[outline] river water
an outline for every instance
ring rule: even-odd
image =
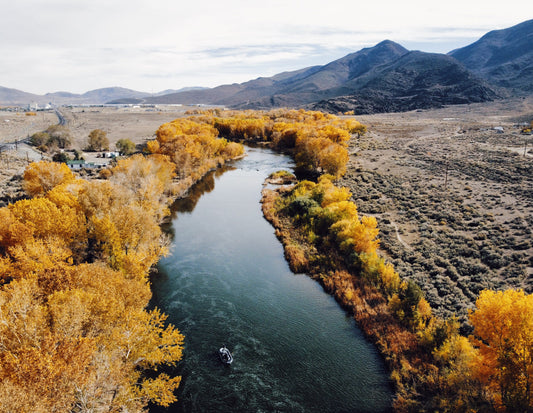
[[[169,315],[168,321],[175,325],[185,336],[184,359],[169,373],[182,375],[182,381],[177,394],[179,401],[167,409],[151,407],[152,412],[390,412],[392,392],[384,364],[373,345],[367,342],[354,322],[322,288],[317,282],[302,274],[292,274],[284,258],[282,246],[275,236],[273,228],[262,216],[260,200],[263,181],[272,171],[292,168],[291,158],[263,149],[247,148],[248,156],[231,167],[211,174],[193,188],[190,197],[176,202],[173,208],[173,219],[166,227],[173,239],[169,255],[159,262],[159,276],[154,277],[152,306],[156,306]],[[218,350],[224,343],[232,352],[235,361],[230,366],[220,363]]]

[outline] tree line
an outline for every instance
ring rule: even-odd
[[[336,116],[316,111],[295,110],[247,111],[225,111],[217,110],[199,110],[191,112],[195,123],[201,122],[212,128],[213,133],[232,141],[267,145],[277,150],[289,152],[293,155],[297,164],[297,168],[300,173],[315,176],[325,173],[340,177],[345,172],[348,159],[348,144],[351,134],[365,134],[366,127],[352,118],[340,118]],[[157,141],[165,145],[166,139],[162,130],[162,136],[158,133]]]

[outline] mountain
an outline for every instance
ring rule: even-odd
[[[197,104],[201,103],[206,104],[216,104],[218,100],[225,98],[234,94],[241,89],[240,85],[235,84],[231,85],[224,85],[213,88],[198,90],[192,90],[181,92],[168,94],[160,96],[145,99],[146,103],[163,104]]]
[[[360,50],[323,66],[314,66],[290,72],[281,73],[272,77],[263,77],[240,84],[223,85],[216,88],[179,93],[146,99],[150,103],[186,103],[193,104],[198,103],[223,105],[244,108],[267,108],[277,106],[299,106],[337,95],[346,83],[366,73],[377,65],[393,61],[408,52],[402,45],[386,40],[373,47]]]
[[[506,29],[491,31],[472,44],[450,52],[449,55],[460,61],[470,70],[498,86],[510,88],[516,93],[533,92],[533,19]]]
[[[18,90],[19,89],[13,89],[0,86],[0,104],[7,105],[28,104],[37,101],[40,97],[40,96]]]
[[[26,105],[35,103],[43,105],[51,102],[58,105],[69,104],[103,104],[112,100],[125,99],[141,99],[152,95],[148,93],[135,91],[130,89],[115,87],[103,88],[90,91],[83,94],[75,94],[63,91],[50,93],[43,95],[39,95],[23,92],[19,90],[0,87],[0,104],[7,105]]]
[[[155,96],[159,96],[174,95],[180,93],[192,91],[204,90],[209,88],[201,87],[186,87],[179,89],[168,89],[153,94],[149,94],[137,92],[137,94],[125,97],[115,98],[105,102],[105,103],[110,104],[137,104],[150,103],[146,97],[149,96],[153,97]],[[177,103],[175,102],[168,102],[171,103]]]
[[[198,103],[224,105],[242,109],[247,108],[258,109],[284,106],[293,107],[306,107],[335,112],[353,110],[357,113],[367,113],[397,111],[436,107],[451,104],[479,102],[496,99],[501,96],[489,84],[466,69],[453,57],[440,54],[409,51],[400,45],[387,39],[372,47],[366,48],[325,65],[311,67],[292,72],[286,72],[267,78],[263,77],[240,84],[224,85],[211,89],[178,93],[145,99],[149,103]]]
[[[184,92],[189,91],[200,90],[209,89],[206,87],[202,87],[196,86],[194,87],[185,87],[178,89],[167,89],[156,93],[153,95],[158,96],[170,94]]]
[[[155,94],[151,94],[118,87],[99,89],[78,95],[67,92],[50,93],[43,96],[29,94],[15,89],[0,88],[0,104],[48,103],[63,104],[100,104],[105,103],[200,104],[219,105],[237,108],[267,109],[274,107],[305,107],[337,112],[351,110],[360,113],[386,112],[439,107],[446,105],[488,101],[512,94],[522,94],[533,93],[533,19],[507,29],[489,32],[473,44],[450,52],[446,55],[416,51],[409,51],[402,46],[389,40],[383,41],[372,47],[365,48],[324,65],[308,67],[298,70],[281,73],[271,77],[262,77],[239,84],[227,84],[212,88],[195,87],[176,90],[168,89]]]
[[[345,84],[343,89],[352,89],[352,94],[340,94],[333,98],[321,101],[310,106],[313,108],[333,112],[343,112],[352,110],[357,114],[367,113],[403,111],[441,107],[446,105],[491,101],[502,96],[485,81],[466,69],[462,64],[452,57],[441,54],[413,51],[405,54],[395,61],[375,67],[366,73]]]
[[[81,95],[79,98],[100,103],[105,103],[111,100],[123,98],[142,98],[150,96],[149,93],[134,91],[134,90],[118,87],[108,87],[110,88],[105,88],[89,91]]]

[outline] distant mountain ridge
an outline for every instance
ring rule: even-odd
[[[377,65],[393,61],[409,51],[400,45],[389,40],[385,40],[374,47],[366,48],[325,65],[310,67],[291,72],[286,72],[267,78],[263,77],[240,84],[224,85],[205,90],[179,93],[146,99],[148,103],[186,103],[193,104],[198,103],[230,106],[244,108],[268,108],[276,106],[300,106],[338,95],[348,82],[367,72]]]
[[[65,104],[102,103],[202,104],[221,105],[236,108],[268,109],[274,107],[305,107],[335,112],[350,110],[360,113],[386,112],[439,107],[443,105],[489,101],[511,94],[524,94],[533,93],[533,19],[507,29],[490,32],[472,44],[445,54],[428,53],[408,50],[393,41],[385,40],[372,47],[362,49],[322,66],[313,66],[294,71],[284,72],[271,77],[262,77],[239,84],[227,84],[212,88],[188,88],[177,90],[167,90],[154,94],[116,87],[99,89],[79,95],[62,92],[51,93],[41,96],[0,87],[0,104],[13,104],[26,102]]]
[[[28,93],[15,89],[11,89],[0,86],[0,104],[7,105],[26,105],[36,103],[41,105],[51,103],[58,105],[71,104],[104,104],[113,99],[128,98],[143,98],[151,96],[149,93],[141,92],[119,87],[102,88],[86,92],[83,94],[75,94],[63,91],[48,93],[44,95],[40,95]]]
[[[452,51],[448,54],[461,62],[470,70],[490,82],[498,86],[512,89],[517,94],[533,92],[533,19],[506,29],[492,31],[486,34],[477,41],[465,47]]]
[[[239,84],[225,85],[201,91],[179,93],[146,99],[147,102],[192,104],[199,103],[221,105],[242,109],[268,109],[274,107],[303,107],[332,112],[352,111],[357,114],[433,108],[445,105],[490,101],[502,97],[505,93],[489,84],[486,80],[468,70],[455,58],[443,54],[409,51],[402,46],[386,39],[373,47],[366,48],[324,65],[311,67],[292,72],[287,72],[268,78],[260,78]]]

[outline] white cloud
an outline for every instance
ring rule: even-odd
[[[5,2],[0,20],[0,54],[3,58],[0,85],[38,93],[56,90],[79,92],[114,85],[149,91],[193,85],[213,86],[224,83],[238,82],[317,64],[324,64],[343,55],[377,43],[387,38],[409,47],[429,51],[445,52],[472,42],[489,30],[511,26],[533,16],[533,3],[514,0],[488,5],[482,0],[434,2],[423,0],[406,0],[400,2],[337,0],[272,0],[266,3],[247,0],[180,2],[173,0],[27,0]]]

